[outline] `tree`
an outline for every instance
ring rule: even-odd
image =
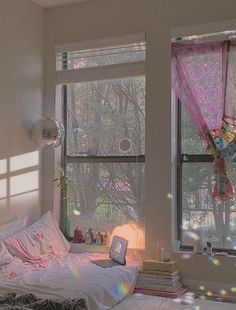
[[[217,203],[212,198],[212,192],[214,184],[213,166],[211,162],[203,163],[184,163],[182,174],[183,175],[182,182],[183,221],[185,220],[190,224],[189,229],[192,230],[199,227],[203,230],[206,239],[213,239],[217,240],[218,246],[228,247],[232,247],[235,239],[236,233],[233,229],[235,221],[235,212],[234,207],[235,201]],[[192,123],[184,110],[182,105],[182,121],[181,125],[182,131],[182,153],[189,154],[208,154],[201,142]],[[233,184],[235,184],[236,178],[236,166],[234,162],[231,162],[228,167],[228,171]]]
[[[88,152],[94,152],[98,155],[110,156],[113,155],[124,155],[119,148],[120,141],[125,138],[131,141],[132,147],[126,155],[135,155],[144,154],[145,98],[145,81],[143,77],[129,78],[123,79],[74,84],[68,86],[67,107],[67,153],[72,156],[77,155],[88,155]],[[74,197],[72,191],[68,195],[73,198],[68,204],[68,212],[71,214],[76,207],[82,214],[91,218],[106,219],[115,223],[119,222],[138,221],[143,224],[144,214],[142,205],[143,197],[144,164],[128,162],[92,163],[85,163],[78,162],[76,163],[67,164],[67,174],[71,179],[76,190]]]

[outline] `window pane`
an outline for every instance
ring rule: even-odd
[[[145,136],[145,78],[141,76],[122,79],[71,84],[67,86],[67,147],[66,149],[67,155],[76,156],[100,155],[101,156],[139,155],[144,154]]]
[[[214,184],[213,167],[212,163],[184,163],[182,171],[182,245],[193,245],[196,237],[202,234],[203,240],[213,242],[213,246],[220,248],[236,249],[236,201],[217,203],[212,199],[212,192]],[[228,168],[229,177],[234,185],[236,181],[236,163],[232,163]]]
[[[187,154],[208,154],[202,143],[193,123],[190,119],[185,109],[183,104],[181,104],[181,143],[182,153]]]
[[[141,43],[136,43],[125,45],[110,47],[94,49],[90,49],[57,54],[56,60],[56,64],[57,70],[62,70],[62,68],[66,68],[67,70],[101,66],[106,65],[125,63],[130,63],[145,60],[146,42],[139,42]]]
[[[70,226],[68,233],[72,236],[74,228],[77,227],[85,232],[91,227],[94,231],[108,231],[112,232],[113,228],[118,225],[130,222],[138,222],[142,226],[144,221],[143,198],[144,163],[68,163],[66,167],[67,176],[71,182],[68,187],[67,200],[67,219],[69,220]]]

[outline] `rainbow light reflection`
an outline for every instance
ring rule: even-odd
[[[132,288],[128,283],[122,282],[120,283],[116,286],[114,294],[116,298],[120,299],[124,297],[128,294],[132,292]]]
[[[78,269],[74,266],[70,266],[70,268],[69,266],[70,270],[74,277],[79,278],[80,277],[80,273]]]
[[[221,261],[219,259],[211,257],[209,257],[209,259],[212,263],[214,266],[219,267],[221,265]]]

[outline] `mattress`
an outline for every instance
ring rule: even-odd
[[[20,260],[16,260],[8,266],[0,274],[0,289],[1,293],[6,292],[15,292],[20,294],[29,293],[35,294],[40,297],[57,298],[85,298],[89,310],[106,310],[111,308],[125,298],[130,291],[134,288],[138,270],[138,265],[129,259],[126,266],[119,266],[111,268],[102,268],[90,262],[94,259],[103,259],[108,256],[104,254],[87,253],[79,254],[68,253],[65,257],[52,261],[48,267],[33,271],[30,270],[30,266],[23,264]]]

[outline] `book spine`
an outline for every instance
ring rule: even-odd
[[[146,270],[154,270],[161,271],[174,272],[176,269],[176,264],[169,264],[169,265],[158,263],[160,264],[156,263],[148,262],[143,262],[143,269]]]
[[[160,285],[173,287],[177,285],[177,284],[181,282],[181,280],[175,281],[176,282],[171,282],[161,281],[153,280],[147,279],[149,280],[143,279],[137,279],[137,283],[151,284],[156,285]]]
[[[154,275],[148,274],[150,275],[140,274],[138,276],[139,279],[147,279],[160,281],[164,281],[173,282],[177,281],[181,278],[180,276],[174,277],[173,278],[160,276]]]
[[[177,298],[187,291],[188,290],[184,287],[178,291],[173,293],[174,292],[165,292],[156,290],[144,289],[135,288],[134,293],[140,293],[144,294],[157,296],[164,297],[173,298]]]
[[[166,286],[156,284],[142,283],[137,282],[136,284],[136,288],[157,290],[164,291],[174,292],[178,289],[183,286],[182,282],[177,285],[176,287]]]
[[[178,270],[175,270],[175,271],[171,273],[167,271],[163,271],[151,270],[141,270],[140,269],[139,274],[151,275],[156,276],[169,277],[173,277],[181,274],[180,273]]]

